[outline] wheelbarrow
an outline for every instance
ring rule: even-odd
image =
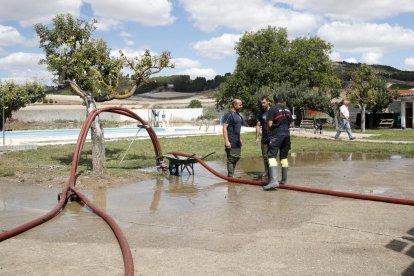
[[[190,157],[186,157],[180,156],[173,154],[167,154],[163,156],[168,159],[169,163],[168,169],[170,174],[170,175],[174,175],[179,176],[185,169],[190,175],[194,174],[194,164],[198,163],[197,159],[192,158],[197,155],[195,154],[191,155]],[[212,152],[208,154],[201,157],[200,159],[203,160],[209,156],[215,153],[216,152]]]

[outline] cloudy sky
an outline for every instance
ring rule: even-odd
[[[223,75],[228,72],[233,72],[237,57],[233,50],[235,42],[245,31],[254,31],[269,26],[286,27],[291,38],[316,35],[335,46],[330,59],[337,61],[357,62],[389,65],[401,70],[414,70],[414,0],[264,0],[116,0],[0,0],[0,80],[13,79],[20,82],[32,78],[50,84],[51,76],[44,66],[38,65],[38,61],[43,55],[32,27],[34,23],[50,23],[51,18],[60,13],[70,13],[76,17],[89,20],[95,17],[98,21],[96,36],[105,39],[115,53],[119,48],[132,55],[146,49],[156,53],[167,50],[171,53],[177,68],[164,71],[163,75],[178,74],[187,74],[193,77],[203,76],[209,79],[218,74]]]

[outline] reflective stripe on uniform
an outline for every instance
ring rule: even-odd
[[[269,158],[269,167],[276,167],[277,166],[277,162],[276,158]]]

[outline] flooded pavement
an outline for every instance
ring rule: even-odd
[[[264,192],[260,187],[224,182],[196,164],[195,175],[168,176],[132,184],[83,191],[92,202],[113,216],[123,231],[131,247],[137,275],[252,275],[333,275],[414,275],[414,207],[283,190]],[[18,236],[0,243],[0,275],[55,275],[123,275],[122,255],[114,236],[108,226],[88,209],[75,202],[69,202],[64,211],[54,219]],[[414,199],[414,159],[401,156],[358,154],[343,154],[308,153],[290,155],[289,184],[368,194]],[[0,232],[41,216],[55,206],[59,189],[50,189],[23,183],[12,187],[0,181]],[[237,172],[244,178],[255,178],[262,170],[262,160],[259,158],[239,161]],[[225,164],[221,160],[207,163],[220,172],[225,173]]]

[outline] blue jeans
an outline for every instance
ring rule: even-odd
[[[337,132],[335,136],[335,139],[338,139],[340,134],[341,134],[343,128],[345,128],[348,135],[350,139],[353,137],[351,129],[350,122],[348,120],[344,119],[340,119],[339,126],[337,130]]]

